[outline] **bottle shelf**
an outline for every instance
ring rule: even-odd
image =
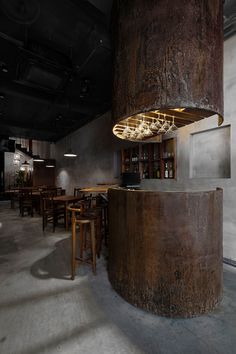
[[[164,139],[161,143],[141,143],[132,147],[122,150],[121,153],[122,159],[121,164],[122,172],[132,172],[139,173],[141,179],[176,179],[176,138]],[[132,161],[135,157],[136,161]],[[129,161],[126,159],[129,158]]]

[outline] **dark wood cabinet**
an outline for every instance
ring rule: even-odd
[[[139,172],[141,179],[172,179],[176,178],[176,138],[171,138],[162,141],[161,143],[146,143],[138,144],[128,148],[123,149],[121,152],[121,172]]]

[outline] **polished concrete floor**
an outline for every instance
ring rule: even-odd
[[[112,289],[107,279],[106,264],[104,258],[99,259],[97,275],[93,276],[89,266],[81,266],[74,281],[69,280],[69,253],[70,249],[69,234],[59,228],[54,235],[49,227],[44,235],[41,229],[41,221],[39,217],[18,217],[18,210],[11,210],[8,202],[0,202],[0,347],[0,354],[49,354],[53,353],[74,354],[116,354],[120,353],[181,354],[207,354],[218,353],[231,354],[236,353],[236,269],[229,266],[224,266],[224,297],[221,306],[211,314],[191,319],[172,319],[164,318],[147,313],[132,306],[119,297]]]

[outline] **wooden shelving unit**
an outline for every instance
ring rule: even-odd
[[[176,138],[171,138],[162,141],[161,143],[146,143],[138,144],[132,147],[121,150],[121,172],[139,172],[141,179],[172,179],[176,178]]]

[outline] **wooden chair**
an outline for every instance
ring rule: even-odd
[[[98,197],[93,197],[91,193],[90,195],[85,198],[84,202],[83,215],[89,216],[94,218],[95,222],[96,240],[96,253],[98,257],[99,259],[100,257],[101,251],[103,238],[102,225],[103,216],[103,212],[102,208],[98,203]]]
[[[15,203],[18,202],[19,202],[19,191],[15,190],[15,192],[13,189],[11,192],[10,190],[10,195],[11,209],[15,209]]]
[[[55,188],[56,192],[56,195],[59,196],[65,195],[65,189],[62,189],[62,187],[57,187]]]
[[[81,188],[75,187],[74,190],[74,196],[77,196],[75,197],[80,196],[83,200],[85,198],[85,194],[81,192]]]
[[[26,211],[32,218],[34,214],[33,204],[32,189],[28,190],[21,189],[19,193],[19,204],[20,214],[23,218]]]
[[[56,205],[55,204],[53,200],[53,198],[57,195],[55,191],[48,191],[44,192],[41,192],[42,206],[42,224],[43,232],[48,223],[52,223],[53,225],[53,232],[55,232],[55,228],[58,223],[59,218],[64,220],[64,226],[65,228],[65,223],[66,217],[65,213],[66,213],[64,206]]]
[[[96,242],[95,225],[96,217],[92,215],[88,215],[84,213],[82,204],[80,208],[75,208],[71,207],[67,208],[72,212],[72,235],[71,239],[72,243],[71,252],[71,279],[74,280],[76,267],[76,263],[87,263],[92,264],[92,269],[94,274],[96,274]],[[77,225],[79,225],[79,257],[76,253],[77,249],[77,245],[76,228]],[[85,251],[87,255],[88,250],[90,251],[90,255],[85,258]],[[86,228],[87,227],[90,229],[86,230]]]

